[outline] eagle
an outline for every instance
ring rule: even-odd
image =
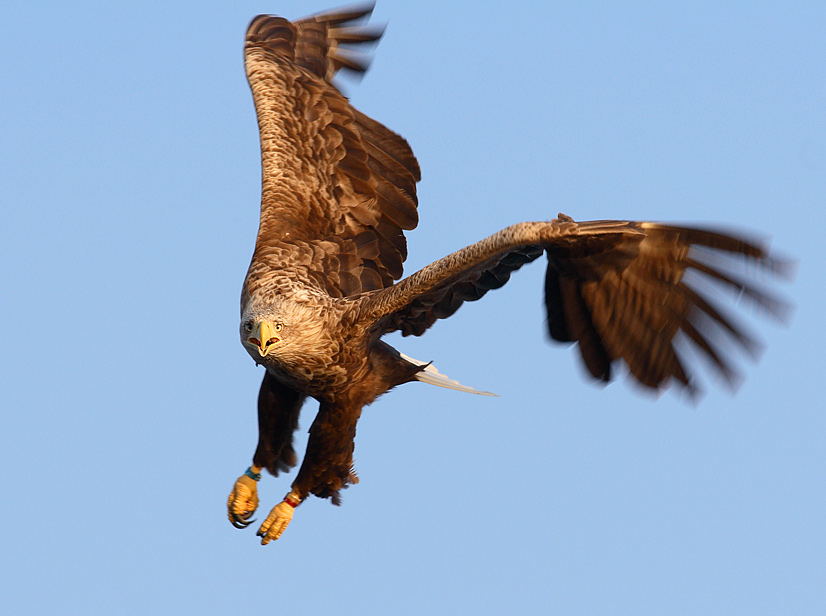
[[[780,315],[785,304],[755,283],[758,273],[784,274],[786,262],[770,255],[766,243],[712,229],[620,220],[578,222],[562,213],[550,221],[516,223],[402,278],[407,251],[405,232],[417,227],[419,164],[405,139],[354,108],[332,81],[339,69],[364,74],[370,61],[364,46],[380,39],[383,30],[363,24],[373,8],[329,10],[294,22],[270,14],[254,17],[246,33],[244,59],[258,120],[262,163],[262,191],[259,231],[241,295],[240,338],[246,350],[265,370],[258,397],[258,442],[249,468],[235,483],[228,500],[228,517],[236,528],[247,528],[258,505],[257,484],[264,469],[275,477],[298,464],[293,442],[300,410],[309,396],[319,402],[303,460],[288,495],[270,511],[257,533],[263,545],[279,538],[293,517],[295,508],[311,494],[340,504],[340,490],[359,481],[353,465],[354,440],[361,409],[397,385],[417,381],[478,393],[444,376],[429,363],[406,357],[381,339],[390,332],[420,336],[438,320],[450,317],[465,303],[476,300],[504,285],[515,270],[545,254],[544,298],[550,339],[577,346],[588,375],[606,382],[622,367],[644,387],[659,391],[673,385],[694,396],[700,389],[685,355],[685,347],[694,348],[723,379],[732,384],[738,375],[725,352],[730,346],[754,356],[759,345],[710,295],[728,290],[749,299],[769,314]]]

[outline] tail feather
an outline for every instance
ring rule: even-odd
[[[423,369],[416,373],[415,378],[421,382],[445,388],[468,393],[487,396],[497,396],[497,394],[490,392],[477,390],[471,387],[463,385],[457,381],[452,379],[441,373],[429,362],[424,362],[399,353],[400,357],[408,362],[418,366],[423,366]]]

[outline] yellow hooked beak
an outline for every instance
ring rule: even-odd
[[[261,356],[265,357],[276,344],[281,340],[276,335],[277,328],[280,331],[280,327],[275,328],[267,321],[261,321],[255,325],[255,327],[247,341],[256,346]]]

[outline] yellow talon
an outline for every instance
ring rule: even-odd
[[[297,493],[293,491],[285,497],[285,500],[275,506],[262,524],[257,535],[262,537],[261,543],[264,545],[279,538],[287,527],[292,519],[295,507],[301,500]]]
[[[253,479],[246,475],[242,475],[236,481],[227,503],[229,521],[237,528],[244,528],[251,523],[250,517],[252,516],[258,505],[257,484]]]

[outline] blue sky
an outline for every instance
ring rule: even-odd
[[[541,304],[542,265],[527,266],[504,287],[415,339],[390,338],[392,344],[463,382],[501,395],[488,399],[415,384],[400,387],[366,410],[359,424],[355,460],[362,482],[344,493],[342,508],[314,498],[302,506],[282,539],[266,548],[225,520],[226,495],[251,458],[256,440],[255,400],[261,375],[237,340],[238,297],[257,229],[260,176],[256,121],[242,66],[243,33],[251,17],[264,11],[295,18],[334,6],[308,2],[17,3],[4,7],[0,27],[0,281],[0,328],[6,351],[0,359],[0,481],[6,496],[0,515],[0,595],[9,614],[109,614],[305,613],[376,614],[463,613],[578,614],[822,614],[826,608],[825,406],[822,391],[826,162],[826,11],[820,3],[700,3],[677,7],[650,3],[450,2],[384,0],[372,19],[388,25],[371,70],[360,83],[343,83],[355,106],[407,137],[422,164],[419,229],[409,234],[408,272],[513,222],[551,218],[560,210],[578,219],[622,218],[720,224],[770,236],[778,251],[799,261],[796,281],[778,287],[797,306],[789,324],[779,326],[740,308],[767,346],[760,363],[741,363],[746,379],[734,397],[705,377],[706,396],[695,407],[671,392],[656,400],[622,379],[603,389],[586,381],[573,350],[546,342]],[[289,478],[262,480],[259,519],[287,492]],[[298,435],[302,451],[316,406],[306,405]]]

